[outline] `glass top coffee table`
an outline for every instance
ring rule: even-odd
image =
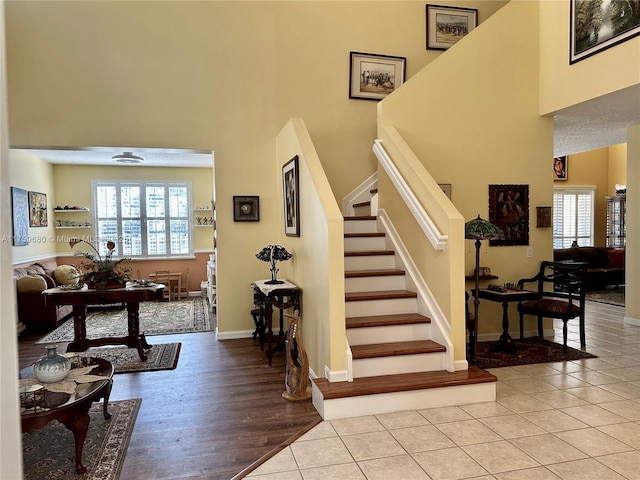
[[[88,383],[80,383],[76,385],[74,393],[53,392],[45,389],[30,388],[31,391],[21,393],[21,415],[22,433],[42,428],[50,422],[56,420],[67,427],[74,435],[76,461],[75,466],[77,474],[83,474],[88,470],[82,463],[82,454],[90,419],[88,412],[93,402],[104,399],[103,413],[106,420],[111,417],[107,410],[108,403],[112,385],[114,369],[113,365],[105,359],[89,357],[86,365],[96,365],[89,375],[96,375],[105,378]],[[20,371],[20,379],[26,379],[33,377],[33,367],[28,367]]]

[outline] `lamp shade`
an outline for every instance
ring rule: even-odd
[[[478,214],[478,217],[466,223],[465,224],[465,239],[487,240],[504,239],[504,232],[500,228],[488,221],[483,219]]]
[[[291,258],[292,256],[285,248],[279,245],[268,245],[261,250],[256,256],[259,259],[266,262],[281,261],[285,261]]]

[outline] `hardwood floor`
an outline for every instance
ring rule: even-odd
[[[251,338],[217,341],[214,331],[175,335],[147,336],[149,343],[182,342],[182,347],[177,368],[172,370],[115,375],[111,400],[143,398],[120,477],[121,480],[159,479],[192,479],[225,480],[241,477],[322,420],[310,401],[288,402],[280,396],[284,390],[285,352],[276,352],[271,368],[257,342]],[[43,345],[33,345],[43,334],[23,334],[19,340],[19,368],[28,366],[45,353]],[[66,351],[66,344],[60,344],[59,351]]]

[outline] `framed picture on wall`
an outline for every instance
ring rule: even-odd
[[[478,26],[478,10],[471,8],[465,8],[435,5],[426,4],[426,49],[446,50],[452,46]]]
[[[47,207],[47,195],[43,193],[28,191],[29,207],[29,227],[44,227],[48,226]]]
[[[300,236],[300,200],[298,162],[298,156],[295,156],[282,166],[284,210],[284,228],[286,236]]]
[[[570,65],[589,57],[601,51],[619,44],[636,36],[640,35],[640,4],[638,0],[618,1],[570,0]]]
[[[553,164],[553,177],[555,181],[565,181],[568,179],[567,160],[567,156],[561,156],[559,157],[554,157]]]
[[[373,100],[379,100],[384,98],[405,82],[406,70],[406,58],[386,55],[380,55],[357,52],[350,52],[350,77],[349,98]]]
[[[234,222],[245,221],[259,221],[259,196],[233,196],[234,212]]]
[[[16,187],[11,187],[12,211],[12,222],[13,246],[23,246],[28,245],[29,235],[29,211],[27,191]]]
[[[489,185],[489,221],[503,230],[505,238],[503,239],[490,240],[490,246],[500,246],[529,245],[529,185]]]

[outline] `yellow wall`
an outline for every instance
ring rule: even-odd
[[[479,215],[488,219],[488,184],[529,184],[529,235],[534,257],[527,257],[527,246],[481,247],[481,265],[490,267],[500,283],[511,282],[535,274],[541,260],[550,258],[552,253],[551,230],[547,228],[536,228],[535,206],[550,205],[553,183],[549,168],[541,166],[553,155],[553,120],[539,116],[538,93],[538,43],[538,5],[534,2],[511,2],[497,12],[482,25],[427,68],[415,75],[404,87],[385,99],[380,106],[380,124],[394,124],[437,182],[452,184],[452,201],[467,222]],[[501,306],[482,302],[479,326],[480,334],[501,331]],[[470,241],[465,249],[465,274],[472,275],[475,264],[475,249]],[[453,335],[457,341],[456,358],[465,353],[459,336]],[[504,29],[518,24],[518,29],[510,29],[509,42],[504,42]],[[499,57],[502,68],[487,68]],[[465,328],[461,318],[457,328]],[[469,281],[466,289],[473,288]]]
[[[56,250],[55,237],[56,233],[53,209],[55,202],[53,175],[53,166],[28,152],[9,150],[9,177],[11,186],[46,194],[48,207],[47,206],[48,227],[29,227],[29,244],[25,246],[13,246],[12,251],[13,261],[44,258],[55,254]]]
[[[606,196],[615,195],[615,184],[626,184],[627,144],[623,144],[567,156],[567,181],[554,181],[554,187],[579,187],[584,186],[595,187],[594,236],[594,246],[606,246]],[[549,164],[551,169],[551,161]]]
[[[443,53],[425,48],[425,3],[412,1],[350,2],[275,2],[265,1],[157,2],[28,2],[10,1],[6,3],[11,143],[18,145],[89,146],[141,146],[214,150],[218,223],[218,312],[221,331],[252,331],[250,282],[265,276],[264,264],[253,255],[280,236],[282,221],[279,193],[279,171],[274,169],[275,137],[290,117],[304,118],[338,202],[375,170],[376,162],[370,149],[376,134],[376,102],[348,99],[348,60],[350,50],[407,57],[408,79]],[[260,195],[260,222],[232,222],[232,195]],[[480,8],[479,19],[481,23],[506,2],[478,0],[444,3]]]
[[[640,82],[640,37],[636,37],[573,64],[569,65],[569,44],[570,6],[568,2],[549,0],[540,0],[540,83],[541,87],[540,106],[540,113],[545,114],[632,86],[637,86]]]

